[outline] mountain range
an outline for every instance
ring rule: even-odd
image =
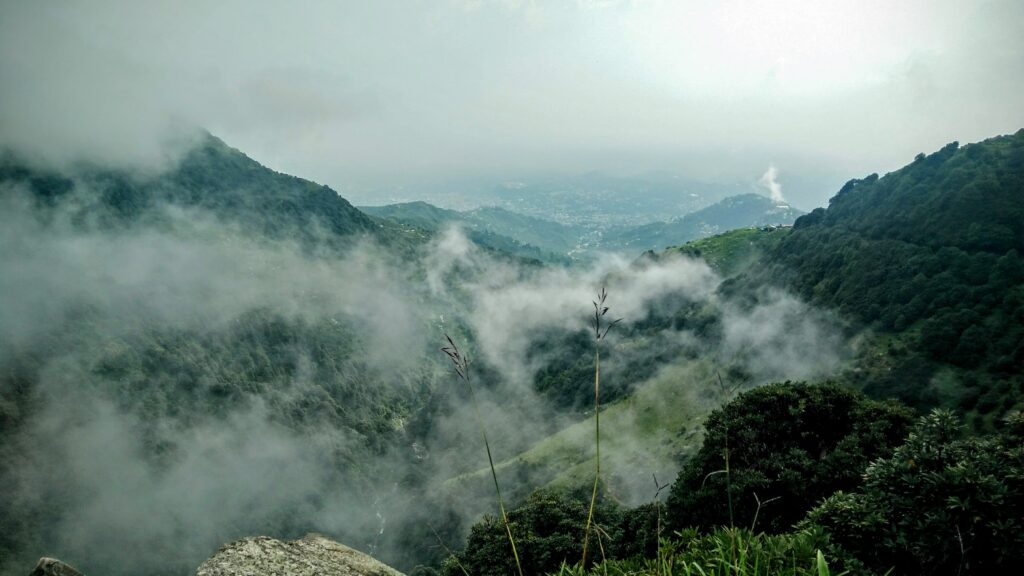
[[[436,540],[458,547],[479,517],[493,509],[492,486],[473,413],[480,404],[510,504],[524,502],[535,487],[579,490],[593,480],[594,352],[601,347],[606,490],[625,506],[649,501],[657,487],[698,454],[705,436],[704,417],[729,397],[721,382],[746,390],[773,381],[829,379],[878,399],[896,399],[922,414],[938,406],[959,412],[973,433],[991,432],[1024,406],[1024,130],[970,145],[951,144],[887,175],[849,180],[825,207],[806,214],[758,195],[726,194],[701,206],[672,204],[674,219],[618,227],[595,228],[600,214],[592,209],[577,223],[563,217],[574,205],[555,193],[549,220],[540,217],[541,190],[508,186],[523,214],[501,207],[454,211],[419,202],[359,210],[328,187],[270,170],[209,134],[169,172],[148,176],[96,165],[61,169],[34,167],[10,152],[0,156],[0,297],[0,569],[14,575],[49,551],[92,574],[185,574],[223,542],[258,533],[289,539],[319,529],[407,570],[440,567],[448,555]],[[612,317],[624,316],[608,341],[595,342],[590,322],[592,292],[607,286]],[[451,373],[437,347],[457,344],[473,361],[473,389]],[[562,264],[580,248],[616,250],[633,256]],[[467,237],[446,230],[452,222],[464,227]],[[150,551],[126,560],[127,547]],[[644,215],[670,213],[658,203]]]
[[[371,215],[435,232],[446,226],[457,224],[469,230],[471,238],[480,244],[502,250],[543,259],[587,258],[601,252],[621,252],[634,255],[648,250],[660,250],[736,228],[791,225],[803,212],[760,195],[748,194],[728,197],[701,209],[669,219],[636,226],[570,225],[514,212],[498,207],[483,207],[463,212],[440,208],[424,202],[415,202],[382,206],[360,206],[361,210]]]

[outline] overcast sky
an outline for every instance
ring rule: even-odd
[[[898,168],[920,151],[932,151],[955,139],[964,143],[1024,128],[1024,3],[1019,0],[819,0],[803,1],[705,0],[666,2],[465,0],[268,3],[262,2],[0,2],[0,142],[51,160],[92,159],[153,166],[166,157],[167,146],[188,126],[202,126],[271,167],[332,185],[341,192],[412,185],[427,180],[472,177],[503,179],[546,172],[576,173],[591,170],[627,174],[662,169],[705,180],[756,182],[773,163],[782,187],[799,182],[801,207],[823,203],[844,179]]]

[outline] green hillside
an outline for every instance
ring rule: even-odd
[[[80,164],[62,171],[32,167],[10,152],[0,153],[0,184],[26,188],[38,201],[40,205],[75,211],[74,222],[102,227],[166,225],[166,207],[186,208],[238,227],[240,231],[267,239],[297,241],[308,247],[318,246],[341,250],[364,237],[409,254],[429,238],[422,231],[403,228],[388,221],[375,221],[354,207],[329,187],[269,169],[206,132],[172,170],[156,175],[146,175],[89,164]]]
[[[767,282],[785,285],[810,302],[837,310],[856,324],[877,334],[865,344],[863,369],[847,376],[876,396],[896,396],[918,407],[948,405],[973,414],[972,424],[983,425],[1021,403],[1024,368],[1024,165],[1024,131],[961,147],[954,143],[931,155],[919,155],[911,164],[892,173],[848,182],[831,201],[828,209],[818,209],[796,221],[793,231],[767,251],[762,266],[754,267],[736,284],[752,288]]]
[[[633,505],[648,500],[653,494],[651,482],[652,474],[664,480],[674,477],[680,460],[687,458],[699,449],[703,434],[700,424],[708,411],[721,400],[708,386],[715,376],[713,367],[707,362],[681,362],[664,370],[639,386],[636,392],[627,398],[608,404],[601,411],[602,441],[602,466],[606,472],[605,480],[611,493],[622,502]],[[577,489],[592,480],[594,463],[594,418],[591,416],[550,436],[521,453],[497,463],[496,468],[504,478],[526,480],[513,484],[511,495],[517,499],[523,498],[532,490],[542,488]],[[468,489],[486,493],[490,480],[490,469],[482,468],[471,473],[453,477],[444,487],[454,493]]]
[[[464,217],[460,212],[441,208],[425,202],[418,201],[381,206],[360,206],[359,209],[366,214],[382,218],[386,218],[418,226],[427,230],[436,230],[449,223],[463,221]]]
[[[878,397],[897,397],[922,409],[942,404],[970,413],[972,425],[986,427],[1007,410],[1020,407],[1021,377],[1024,367],[1024,263],[1021,256],[1024,222],[1024,135],[1023,131],[961,147],[954,143],[931,155],[920,155],[909,165],[883,177],[875,175],[848,182],[831,200],[828,209],[820,208],[797,220],[792,229],[742,229],[692,242],[666,252],[703,258],[725,276],[737,276],[722,287],[725,294],[754,293],[767,284],[781,286],[818,305],[838,311],[856,333],[863,330],[858,362],[843,377]]]
[[[572,226],[514,212],[498,207],[482,207],[464,213],[478,227],[498,234],[512,237],[524,243],[533,245],[548,251],[563,254],[570,252],[579,245],[581,238],[587,235],[588,230],[579,226]]]
[[[741,228],[713,236],[688,242],[681,246],[668,249],[661,253],[649,252],[650,256],[659,258],[674,255],[679,255],[702,259],[723,276],[731,276],[744,270],[761,259],[766,252],[774,248],[793,229],[789,227],[773,227]]]

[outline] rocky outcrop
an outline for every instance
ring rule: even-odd
[[[58,560],[51,558],[44,557],[39,560],[35,569],[30,574],[30,576],[83,576],[83,574],[77,570]]]
[[[317,534],[310,534],[301,539],[289,542],[284,542],[268,537],[254,537],[242,539],[224,546],[214,555],[199,566],[195,576],[404,576],[399,572],[367,555]]]

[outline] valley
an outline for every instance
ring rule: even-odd
[[[1024,52],[1024,2],[701,1],[335,0],[328,2],[0,2],[0,576],[983,576],[1021,573],[1024,562]]]
[[[212,137],[173,172],[142,183],[114,172],[40,173],[6,158],[1,171],[5,207],[5,311],[2,472],[5,489],[5,572],[26,564],[38,546],[58,546],[67,560],[108,573],[139,573],[152,568],[115,562],[109,538],[149,548],[173,540],[184,570],[226,538],[258,531],[284,538],[315,529],[357,545],[398,567],[442,561],[433,532],[456,547],[470,525],[492,506],[488,471],[462,389],[436,351],[446,333],[464,345],[471,358],[499,474],[511,503],[524,502],[535,489],[573,491],[586,484],[594,466],[593,339],[587,337],[586,311],[595,289],[609,287],[611,313],[624,319],[602,351],[602,463],[606,496],[622,507],[645,504],[701,449],[705,416],[741,390],[784,380],[836,381],[880,399],[895,396],[922,413],[937,405],[956,409],[979,433],[996,427],[1003,415],[1020,409],[1021,307],[1019,188],[1024,132],[919,159],[899,173],[848,183],[828,208],[800,217],[792,227],[767,226],[755,212],[741,229],[686,243],[686,230],[659,225],[666,238],[678,229],[681,247],[631,256],[595,255],[585,261],[546,259],[524,250],[530,240],[563,257],[578,229],[489,208],[461,214],[418,203],[369,210],[368,217],[326,188],[268,170]],[[973,164],[1000,178],[985,188],[991,210],[951,227],[934,208],[927,219],[902,220],[898,239],[884,233],[883,202],[901,202],[897,193],[864,203],[876,189],[923,177],[946,183],[928,189],[953,201],[975,189],[947,178]],[[970,313],[1002,339],[967,357],[974,327],[939,348],[934,326]],[[895,241],[921,271],[901,265],[902,276],[876,277],[870,306],[845,285],[870,278]],[[130,508],[160,521],[111,522],[104,503],[136,494]],[[217,502],[218,519],[183,540],[173,535],[199,520],[199,510],[182,505]],[[198,494],[177,492],[178,479],[214,471]],[[945,290],[928,291],[933,282],[951,283],[968,308],[952,309]],[[75,532],[105,526],[103,542]],[[41,283],[54,288],[32,297],[23,287]],[[899,277],[921,286],[902,296]],[[46,473],[55,458],[70,475]],[[844,252],[856,244],[867,261]],[[947,254],[944,264],[926,257]]]

